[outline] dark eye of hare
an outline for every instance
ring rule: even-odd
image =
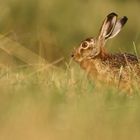
[[[85,41],[82,43],[82,47],[85,48],[88,46],[88,43],[89,42]]]

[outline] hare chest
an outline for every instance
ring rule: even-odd
[[[84,61],[80,64],[83,69],[85,69],[88,74],[91,78],[95,80],[96,79],[100,80],[111,81],[115,76],[114,71],[110,69],[110,68],[109,64],[106,64],[99,60],[95,60],[97,59],[93,60],[86,60]]]
[[[113,81],[111,80],[115,79],[115,78],[117,75],[118,78],[118,74],[116,75],[116,72],[115,73],[113,69],[111,69],[111,68],[109,64],[110,63],[103,63],[102,61],[98,60],[94,60],[94,62],[93,62],[95,66],[95,68],[97,72],[97,78],[101,80],[104,80],[108,82]],[[94,73],[91,74],[94,75]]]

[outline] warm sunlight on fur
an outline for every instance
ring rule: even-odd
[[[99,33],[97,37],[96,38],[94,37],[88,38],[81,42],[80,46],[76,49],[74,51],[72,55],[73,59],[84,69],[86,70],[87,74],[95,80],[97,79],[102,81],[102,80],[106,82],[107,83],[115,83],[116,87],[120,88],[121,87],[124,89],[129,89],[131,86],[132,80],[137,78],[135,77],[140,77],[140,72],[139,59],[135,55],[128,53],[116,53],[112,54],[106,51],[105,48],[105,44],[107,40],[112,38],[116,36],[121,30],[127,21],[127,17],[125,16],[118,18],[118,15],[115,13],[110,13],[110,14],[106,16],[105,20],[104,20]]]

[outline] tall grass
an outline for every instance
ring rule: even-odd
[[[94,82],[89,80],[83,72],[83,71],[76,67],[69,68],[66,70],[50,66],[43,66],[43,65],[39,68],[21,69],[12,71],[9,69],[1,71],[0,87],[1,91],[0,96],[0,139],[5,140],[13,139],[16,140],[33,139],[35,140],[40,139],[59,140],[68,139],[83,140],[87,139],[91,140],[95,139],[100,140],[104,139],[106,140],[110,140],[114,139],[119,140],[139,139],[140,137],[139,133],[140,129],[140,114],[139,107],[140,103],[139,90],[134,90],[133,96],[128,96],[128,94],[117,90],[116,88],[98,83],[98,81]]]

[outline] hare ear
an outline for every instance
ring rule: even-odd
[[[110,13],[105,19],[101,27],[98,37],[99,41],[101,39],[106,39],[111,35],[116,23],[117,19],[117,14],[115,13]]]
[[[123,17],[117,20],[116,24],[112,32],[108,38],[112,38],[116,36],[121,30],[123,26],[124,26],[128,19],[126,16]]]

